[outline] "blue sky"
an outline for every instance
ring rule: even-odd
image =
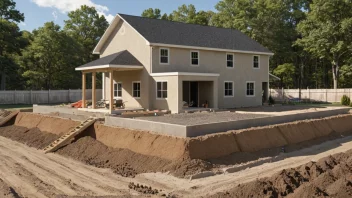
[[[20,24],[19,26],[22,30],[26,30],[30,31],[41,26],[48,21],[54,21],[63,27],[63,23],[67,18],[67,12],[73,10],[83,4],[95,6],[100,13],[106,16],[109,21],[117,13],[121,13],[135,15],[140,15],[146,8],[157,8],[161,9],[162,13],[169,13],[176,9],[183,4],[194,4],[197,10],[211,10],[215,11],[214,7],[219,0],[15,0],[17,9],[21,11],[25,16],[25,22]]]

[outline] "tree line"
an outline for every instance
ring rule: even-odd
[[[237,29],[260,43],[276,54],[270,60],[270,72],[280,77],[281,81],[272,83],[272,87],[301,88],[348,88],[352,87],[352,0],[221,0],[215,6],[215,11],[197,10],[194,5],[182,5],[176,10],[168,14],[157,8],[150,8],[143,11],[142,16],[151,18],[203,25]],[[75,67],[82,65],[100,57],[91,53],[109,24],[104,17],[99,15],[94,7],[83,6],[79,9],[68,13],[68,18],[61,27],[53,22],[48,22],[31,32],[19,30],[18,24],[24,21],[25,15],[16,9],[16,3],[12,0],[0,0],[0,65],[1,89],[73,89],[81,87],[81,74],[75,71]]]

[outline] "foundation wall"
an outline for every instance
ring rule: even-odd
[[[110,147],[115,148],[121,148],[128,149],[134,152],[146,155],[160,157],[165,159],[174,160],[182,159],[183,157],[188,156],[187,143],[187,139],[168,136],[150,133],[143,131],[132,130],[123,128],[111,127],[96,123],[94,126],[94,130],[91,130],[90,133],[95,139]]]
[[[142,120],[107,116],[105,118],[105,124],[109,126],[114,126],[139,130],[156,132],[161,134],[182,137],[195,137],[202,136],[215,133],[224,132],[231,130],[237,130],[244,129],[252,127],[257,127],[291,122],[298,121],[296,120],[314,119],[338,115],[341,114],[347,114],[350,109],[348,108],[341,108],[339,109],[331,109],[323,111],[309,112],[286,115],[274,116],[259,118],[242,120],[222,122],[205,124],[188,126]]]
[[[64,134],[68,132],[72,129],[80,124],[80,122],[62,118],[47,116],[38,114],[23,112],[19,112],[15,120],[15,121],[14,125],[29,128],[34,128],[36,127],[43,131],[55,134],[60,135]]]
[[[329,135],[333,133],[338,133],[342,134],[352,132],[352,114],[347,114],[320,119],[301,121],[263,127],[259,127],[242,130],[229,131],[229,132],[217,134],[213,134],[195,138],[191,138],[189,142],[189,150],[191,158],[204,159],[215,158],[225,156],[237,152],[253,152],[261,150],[293,144],[315,139],[321,137]]]

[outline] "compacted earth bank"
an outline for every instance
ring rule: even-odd
[[[58,154],[78,160],[90,165],[101,168],[111,168],[115,173],[125,177],[135,177],[136,174],[151,172],[169,172],[173,175],[179,177],[185,177],[203,171],[211,170],[212,166],[210,163],[203,160],[196,160],[182,159],[175,161],[165,159],[157,157],[144,155],[133,152],[128,149],[111,148],[89,136],[85,136],[77,139],[70,144],[56,151]],[[27,129],[29,128],[13,125],[0,127],[0,135],[38,149],[42,149],[61,136],[54,134],[43,131],[37,128]]]
[[[350,150],[345,153],[340,153],[327,157],[321,159],[316,162],[311,162],[292,169],[285,169],[268,178],[258,179],[250,183],[240,184],[237,186],[224,192],[218,193],[209,197],[213,198],[234,197],[268,197],[272,198],[281,197],[293,197],[297,198],[312,197],[328,197],[343,198],[352,197],[352,150]]]

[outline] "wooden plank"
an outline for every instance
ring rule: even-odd
[[[94,118],[89,118],[83,122],[78,126],[73,129],[68,133],[62,136],[58,139],[53,142],[43,149],[45,153],[52,152],[53,152],[60,148],[71,141],[72,137],[73,138],[82,132],[90,126],[95,123],[96,119]]]

